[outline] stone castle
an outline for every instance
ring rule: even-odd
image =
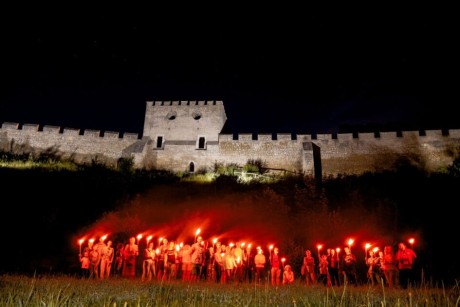
[[[4,151],[16,151],[40,153],[45,152],[53,152],[64,158],[70,158],[79,163],[98,162],[115,167],[122,159],[133,159],[135,168],[158,169],[179,172],[195,172],[201,170],[212,170],[216,164],[226,165],[233,164],[243,166],[250,160],[262,160],[270,170],[296,173],[317,177],[359,174],[393,169],[403,161],[432,172],[449,166],[460,152],[460,130],[440,130],[337,134],[320,134],[316,135],[283,133],[273,134],[223,134],[222,130],[227,119],[223,101],[147,101],[143,134],[125,133],[91,130],[83,130],[71,128],[33,124],[3,123],[0,130],[0,148]]]

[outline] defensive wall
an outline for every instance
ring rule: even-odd
[[[130,133],[126,133],[122,135],[118,132],[107,131],[102,134],[97,130],[83,130],[72,128],[62,128],[58,126],[46,126],[41,127],[37,124],[25,124],[11,123],[7,122],[2,124],[0,131],[0,148],[4,151],[10,151],[19,153],[26,152],[39,154],[45,152],[51,153],[64,159],[72,159],[79,163],[90,163],[94,160],[114,167],[120,158],[129,158],[137,153],[146,141],[138,139],[138,134]]]
[[[216,163],[224,165],[235,164],[242,166],[250,160],[262,160],[269,169],[312,175],[317,177],[356,174],[394,169],[400,163],[409,163],[429,171],[434,171],[447,167],[460,152],[460,130],[438,130],[387,132],[346,134],[320,134],[316,135],[283,133],[269,134],[254,134],[250,133],[230,134],[221,133],[227,119],[222,101],[147,101],[143,135],[131,133],[105,132],[29,124],[3,123],[0,130],[0,146],[2,150],[19,150],[39,153],[46,151],[58,153],[62,157],[85,163],[96,160],[109,165],[116,165],[121,158],[133,158],[136,168],[164,169],[176,172],[194,172],[200,170],[212,170]]]

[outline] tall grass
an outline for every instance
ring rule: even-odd
[[[30,277],[15,275],[1,275],[0,280],[0,306],[459,306],[460,302],[459,284],[447,289],[440,287],[426,285],[418,288],[410,288],[405,290],[366,286],[354,287],[345,286],[333,288],[320,285],[308,287],[299,281],[295,285],[274,287],[267,283],[257,284],[253,283],[217,284],[213,282],[204,282],[186,283],[178,281],[166,282],[157,281],[147,282],[117,278],[106,280],[85,280],[75,277],[61,276]]]

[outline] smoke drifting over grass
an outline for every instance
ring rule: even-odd
[[[272,244],[291,249],[295,249],[294,245],[302,249],[308,248],[315,249],[318,242],[330,247],[343,246],[348,237],[352,236],[358,240],[372,240],[376,242],[391,242],[391,219],[379,212],[371,212],[363,206],[357,206],[341,211],[333,211],[328,208],[327,201],[317,197],[314,192],[308,191],[288,190],[280,193],[269,187],[254,187],[237,191],[229,189],[224,191],[211,186],[193,185],[158,186],[124,204],[117,210],[107,213],[80,233],[80,238],[97,238],[107,233],[115,241],[127,242],[128,237],[140,234],[145,238],[152,235],[155,243],[162,237],[186,244],[193,243],[198,228],[205,241],[211,242],[216,237],[225,244],[232,242],[244,242],[263,247]],[[295,201],[288,194],[300,194]]]
[[[140,233],[145,237],[152,234],[155,238],[166,237],[170,240],[187,243],[192,243],[197,229],[200,228],[203,238],[210,241],[216,237],[222,240],[252,242],[260,242],[281,240],[286,235],[284,229],[289,220],[287,208],[282,198],[267,190],[259,194],[239,192],[229,193],[209,193],[210,189],[199,188],[195,190],[191,187],[187,189],[176,187],[167,187],[163,186],[152,189],[144,195],[140,195],[117,210],[106,214],[86,230],[86,235],[97,237],[107,233],[120,236],[135,236]]]

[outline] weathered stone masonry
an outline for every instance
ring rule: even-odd
[[[99,162],[114,166],[123,158],[133,158],[137,168],[164,169],[176,172],[192,172],[202,169],[211,171],[215,163],[245,165],[249,159],[261,159],[271,168],[317,176],[336,176],[340,174],[360,174],[367,171],[374,172],[393,168],[398,160],[405,158],[410,160],[429,171],[434,171],[450,165],[460,150],[460,130],[451,130],[443,134],[441,130],[392,132],[348,134],[320,134],[316,136],[300,134],[293,136],[289,133],[267,134],[241,134],[237,135],[221,133],[227,118],[222,101],[147,101],[142,138],[132,133],[105,132],[48,126],[40,127],[34,124],[3,123],[0,132],[0,146],[2,150],[27,150],[39,153],[45,151],[55,152],[66,158],[71,158],[78,162],[86,163],[95,160]]]

